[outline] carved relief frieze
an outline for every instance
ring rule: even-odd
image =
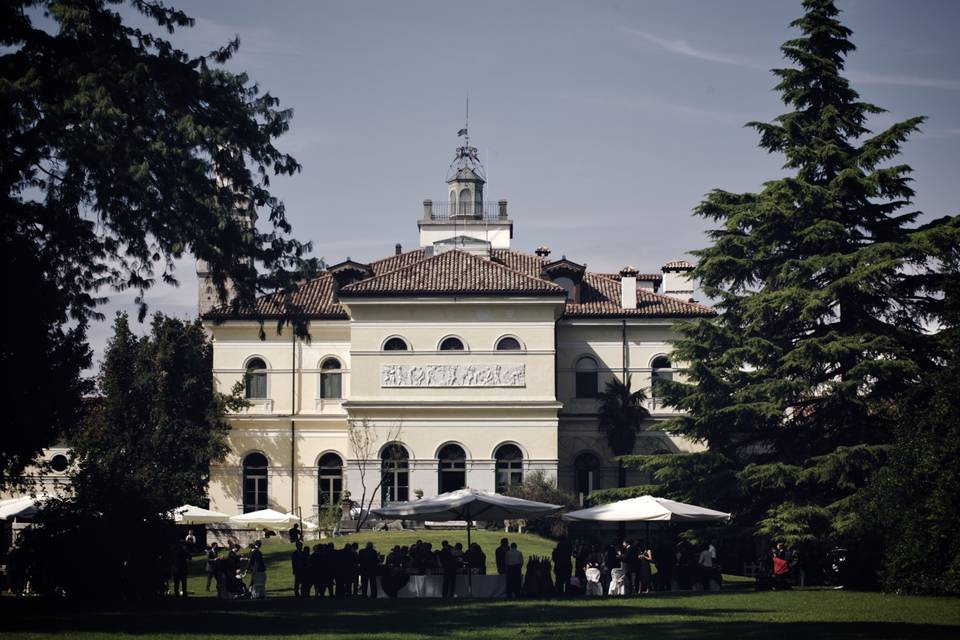
[[[425,365],[387,364],[382,366],[381,375],[381,386],[385,388],[409,387],[418,388],[471,387],[525,387],[525,365],[479,365],[429,364]]]

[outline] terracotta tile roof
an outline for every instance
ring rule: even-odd
[[[563,288],[549,281],[528,275],[507,266],[458,250],[451,250],[345,286],[340,291],[340,297],[371,296],[387,294],[417,295],[422,294],[486,294],[490,293],[513,294],[563,294]]]
[[[334,282],[332,276],[324,271],[320,275],[300,285],[294,293],[291,302],[301,306],[311,318],[322,319],[348,319],[347,315],[340,304],[334,298]],[[283,312],[283,294],[275,293],[258,298],[254,309],[247,309],[235,314],[223,307],[215,309],[203,317],[218,319],[231,318],[251,318],[259,316],[270,318],[280,316]]]
[[[594,273],[587,273],[581,286],[580,304],[567,303],[564,316],[574,318],[613,317],[641,317],[658,318],[681,317],[702,317],[714,315],[714,311],[708,307],[696,303],[684,301],[665,295],[637,288],[637,309],[623,309],[620,304],[620,282]]]
[[[350,284],[339,292],[345,297],[385,295],[414,295],[491,294],[548,295],[560,292],[561,288],[549,281],[541,278],[542,269],[551,259],[508,249],[493,249],[489,261],[455,249],[429,258],[422,248],[370,262],[374,277]],[[581,287],[581,303],[566,303],[565,317],[578,318],[605,317],[699,317],[713,315],[713,310],[700,304],[687,302],[641,288],[637,289],[638,303],[637,309],[622,309],[620,305],[620,274],[603,274],[586,272]],[[322,272],[316,277],[302,284],[294,294],[293,302],[302,306],[312,319],[348,319],[347,314],[334,295],[333,277],[327,272]],[[272,294],[258,299],[255,308],[234,315],[225,309],[214,310],[204,317],[221,319],[232,318],[274,317],[283,312],[282,294]],[[661,280],[661,274],[639,274],[637,280]]]

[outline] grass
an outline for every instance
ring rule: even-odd
[[[795,640],[810,638],[870,639],[877,638],[960,638],[960,599],[911,597],[820,589],[799,589],[787,592],[755,592],[750,581],[730,579],[723,593],[674,593],[623,599],[593,599],[447,602],[432,600],[363,600],[297,599],[290,597],[292,584],[288,557],[291,546],[274,540],[265,545],[269,571],[267,600],[225,602],[198,596],[90,611],[67,603],[53,603],[30,599],[0,598],[0,639],[45,640],[56,637],[120,640],[135,636],[140,640],[214,638],[241,640],[269,636],[289,638],[344,638],[393,640],[428,637],[447,638],[632,638],[718,638]],[[371,539],[381,550],[420,539],[460,541],[461,532],[367,533],[346,538],[363,543]],[[511,534],[525,554],[545,555],[552,546],[549,541],[533,536]],[[493,550],[502,534],[480,531],[477,537],[492,563]],[[195,595],[206,595],[200,574],[189,583]]]

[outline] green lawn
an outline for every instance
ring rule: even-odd
[[[960,638],[960,599],[908,597],[821,589],[800,589],[788,592],[755,592],[750,581],[729,580],[723,593],[657,594],[638,598],[455,602],[402,600],[363,600],[297,599],[290,597],[289,545],[273,541],[265,546],[270,569],[267,600],[223,602],[207,598],[172,599],[147,604],[90,611],[64,603],[43,602],[29,598],[0,597],[0,639],[96,638],[153,640],[159,638],[197,639],[201,638],[258,639],[266,635],[290,638],[526,638],[649,639],[674,638],[798,639]],[[461,534],[449,532],[420,533],[365,533],[354,538],[361,543],[372,539],[379,548],[408,543],[417,538],[457,540]],[[552,545],[544,539],[511,534],[526,554],[545,554]],[[481,531],[478,539],[490,558],[501,533]],[[197,595],[204,595],[199,575],[190,584]]]

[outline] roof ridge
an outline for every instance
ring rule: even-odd
[[[527,279],[536,280],[552,285],[562,290],[563,288],[549,280],[535,276],[531,276],[523,272],[508,265],[491,261],[492,262],[500,267],[523,277]],[[529,257],[540,259],[539,257],[528,254],[523,254],[523,252],[514,252]],[[508,248],[503,251],[513,251]]]
[[[546,261],[546,258],[540,256],[535,254],[515,249],[509,248],[502,248],[500,249],[493,249],[493,251],[501,251],[520,255],[529,258],[541,261]]]
[[[402,270],[411,268],[443,255],[445,254],[436,254],[431,256],[425,256],[420,259],[405,265],[402,265],[393,269],[379,273],[376,273],[372,276],[346,285],[343,289],[346,289],[355,284],[368,282],[391,275]],[[383,261],[384,261],[390,258],[384,258]],[[406,253],[413,253],[412,251]]]
[[[651,296],[662,300],[666,302],[667,301],[702,309],[714,313],[713,309],[699,303],[685,300],[664,294],[643,289],[639,289],[645,295]]]
[[[464,256],[478,263],[478,266],[492,265],[529,281],[533,281],[548,285],[559,290],[563,288],[552,282],[536,277],[531,276],[523,272],[493,260],[485,260],[468,252],[458,249],[451,249],[451,250],[425,257],[409,264],[401,266],[395,269],[374,275],[373,277],[358,281],[344,287],[343,292],[351,288],[354,284],[367,283],[390,276],[401,270],[410,269],[417,267],[429,261],[441,258],[448,254],[452,254]]]
[[[417,252],[423,252],[424,247],[419,247],[416,249],[402,252],[398,254],[389,255],[379,259],[371,261],[369,264],[372,265],[388,261],[388,260],[400,258]]]

